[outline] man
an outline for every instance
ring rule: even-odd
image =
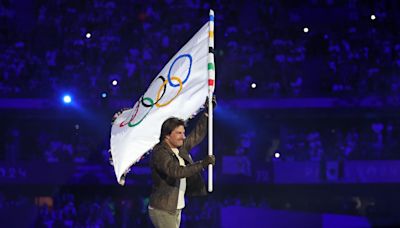
[[[213,155],[194,163],[188,152],[203,140],[207,132],[207,126],[208,114],[205,112],[201,114],[196,126],[186,139],[185,134],[185,125],[183,120],[173,117],[169,118],[162,124],[160,137],[160,141],[153,149],[150,161],[150,165],[152,172],[153,185],[149,205],[149,216],[154,226],[158,228],[176,228],[180,226],[181,212],[185,206],[185,202],[184,198],[185,194],[191,196],[202,195],[206,195],[205,185],[200,173],[204,169],[210,164],[215,165],[215,158]]]

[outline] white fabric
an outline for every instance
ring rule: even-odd
[[[181,178],[180,181],[179,189],[178,200],[177,209],[183,209],[185,206],[185,201],[184,197],[186,189],[186,178]],[[183,158],[179,156],[179,150],[175,148],[172,148],[172,150],[177,157],[179,161],[180,166],[185,166],[185,162]]]
[[[181,49],[164,67],[155,79],[142,97],[144,103],[151,107],[146,107],[141,103],[141,99],[135,103],[133,108],[125,111],[119,116],[115,120],[111,130],[110,144],[116,177],[118,182],[123,185],[122,175],[127,172],[132,165],[139,161],[142,156],[154,146],[158,142],[162,123],[168,118],[172,116],[186,120],[199,110],[204,103],[208,94],[208,80],[207,65],[209,30],[209,23],[207,22]],[[167,81],[170,74],[171,86],[169,81],[163,87],[163,80],[158,76],[162,76]],[[151,102],[157,103],[157,92],[160,99],[156,105],[151,106]],[[180,84],[178,78],[182,83],[182,88],[180,88]],[[167,105],[159,107],[161,105],[167,104],[170,100],[171,102]],[[172,85],[179,85],[176,88]]]

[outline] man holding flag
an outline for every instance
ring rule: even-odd
[[[175,228],[180,226],[181,216],[181,212],[185,205],[185,194],[192,196],[206,195],[206,189],[200,172],[209,165],[215,165],[215,159],[214,155],[209,155],[204,159],[198,162],[194,163],[189,153],[189,151],[203,140],[207,132],[207,122],[208,114],[205,112],[201,114],[196,126],[186,139],[185,136],[184,120],[174,117],[169,118],[162,124],[160,138],[160,142],[153,148],[150,165],[152,171],[153,185],[149,205],[149,215],[152,222],[155,227]]]
[[[154,225],[166,227],[165,213],[158,212],[174,213],[174,227],[179,226],[180,210],[184,205],[183,196],[186,191],[194,195],[202,195],[206,193],[200,174],[201,169],[208,167],[208,191],[213,192],[213,166],[215,159],[213,152],[213,116],[212,105],[213,99],[208,99],[206,106],[208,111],[202,115],[193,133],[191,133],[185,141],[184,128],[184,120],[188,120],[200,110],[207,97],[213,97],[215,81],[214,46],[214,13],[211,9],[209,19],[202,27],[171,59],[152,82],[146,92],[139,99],[131,109],[124,110],[114,116],[111,129],[110,150],[115,173],[118,183],[124,186],[126,174],[130,171],[130,167],[139,161],[149,151],[153,148],[151,166],[154,183],[149,208]],[[189,150],[203,139],[207,131],[208,126],[208,152],[209,156],[195,164],[189,154]]]

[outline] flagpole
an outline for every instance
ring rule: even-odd
[[[214,11],[210,9],[209,18],[209,43],[208,66],[208,83],[209,87],[208,96],[209,97],[208,102],[208,154],[213,156],[213,98],[212,100],[215,87],[215,75],[214,52]],[[211,192],[213,191],[213,166],[209,164],[208,169],[208,191]]]

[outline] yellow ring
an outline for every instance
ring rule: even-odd
[[[182,89],[183,83],[182,85],[182,80],[179,78],[174,76],[170,78],[172,79],[170,80],[175,80],[179,82],[179,86],[180,86],[179,90],[175,96],[170,100],[167,102],[163,104],[156,103],[155,105],[158,107],[163,107],[169,105],[180,93]],[[167,82],[168,84],[168,80],[165,80],[163,84],[161,85],[159,91],[158,89],[156,101],[158,101],[160,97],[160,93],[162,89],[166,84]]]

